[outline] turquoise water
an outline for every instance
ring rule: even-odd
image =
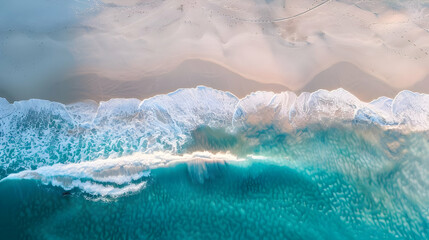
[[[230,93],[201,86],[194,89],[181,89],[166,95],[160,95],[141,101],[137,99],[112,99],[106,102],[83,102],[67,105],[41,100],[18,101],[12,104],[0,97],[0,239],[312,239],[429,239],[429,95],[402,91],[394,99],[380,98],[366,104],[341,88],[330,92],[322,90],[297,96],[290,92],[279,93],[256,92],[240,100]]]
[[[36,180],[13,179],[0,182],[0,230],[2,239],[427,239],[429,235],[428,165],[429,147],[429,138],[426,132],[407,133],[360,125],[349,126],[338,125],[329,127],[310,127],[291,133],[286,133],[269,126],[230,132],[224,129],[199,128],[192,132],[192,139],[184,145],[183,152],[203,150],[228,152],[243,157],[245,161],[207,162],[203,171],[199,167],[202,163],[183,162],[152,169],[149,174],[131,182],[147,184],[139,191],[116,197],[103,197],[89,194],[77,188],[68,191]],[[259,157],[248,158],[251,154]]]
[[[154,170],[148,187],[137,194],[108,202],[89,200],[77,192],[73,192],[68,196],[63,196],[61,189],[43,186],[32,181],[24,180],[2,184],[0,190],[3,196],[2,203],[2,226],[9,226],[4,232],[6,238],[63,239],[192,239],[359,239],[394,239],[396,234],[401,233],[407,238],[418,238],[427,233],[427,229],[416,229],[424,232],[414,232],[402,225],[399,219],[412,220],[404,213],[395,213],[366,196],[339,176],[330,174],[318,174],[323,183],[315,183],[309,175],[297,172],[289,168],[259,163],[254,163],[247,167],[229,165],[219,170],[214,178],[200,184],[193,182],[188,175],[187,167],[182,164],[173,168]],[[380,221],[376,225],[365,219],[367,217]],[[381,219],[376,218],[382,214],[386,215]],[[391,226],[380,225],[386,222]]]

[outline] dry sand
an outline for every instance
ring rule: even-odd
[[[270,1],[270,4],[241,0],[243,1],[166,1],[143,5],[136,8],[124,7],[113,7],[105,8],[96,16],[86,23],[94,28],[108,30],[82,36],[76,49],[90,50],[90,52],[76,52],[76,56],[84,56],[79,70],[83,72],[95,72],[99,75],[119,80],[137,80],[146,75],[152,75],[170,70],[186,59],[193,58],[206,59],[226,67],[249,79],[265,83],[276,83],[284,85],[293,90],[298,90],[303,87],[322,71],[340,62],[348,62],[395,88],[409,88],[429,74],[429,32],[418,24],[425,20],[429,21],[429,13],[426,7],[420,8],[420,13],[408,6],[398,7],[380,3],[364,3],[360,5],[353,2],[339,1],[330,1],[307,13],[294,18],[278,22],[269,21],[304,12],[321,1]]]
[[[67,53],[71,56],[58,64],[51,64],[43,70],[55,72],[39,78],[38,64],[48,62],[41,57],[16,71],[16,63],[26,63],[27,56],[21,61],[11,58],[0,58],[0,93],[13,99],[33,97],[53,99],[61,101],[74,101],[81,98],[102,99],[113,97],[133,97],[144,98],[155,94],[168,92],[180,87],[191,87],[202,84],[230,91],[240,96],[255,90],[268,90],[279,91],[287,89],[297,92],[305,90],[311,91],[321,88],[343,87],[366,101],[382,95],[392,96],[401,89],[417,88],[426,92],[428,81],[424,80],[429,74],[429,9],[424,1],[348,1],[293,0],[289,1],[271,0],[266,2],[243,0],[234,1],[220,0],[197,1],[193,0],[140,1],[136,0],[104,0],[104,2],[78,14],[79,23],[56,24],[52,31],[40,31],[34,41],[41,39],[46,34],[49,44]],[[23,34],[7,33],[13,35],[15,43],[23,39]],[[12,44],[5,40],[0,47],[5,46],[13,54]],[[46,42],[34,44],[34,49],[39,47],[46,52]],[[21,86],[30,84],[35,90],[21,91]],[[58,59],[57,55],[49,55],[51,61]],[[38,84],[31,79],[45,79]],[[22,69],[34,69],[27,73]],[[29,31],[25,41],[33,41],[28,37]],[[66,55],[58,52],[59,56]]]

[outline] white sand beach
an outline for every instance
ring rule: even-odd
[[[421,85],[429,75],[429,4],[423,1],[389,2],[322,1],[306,0],[283,1],[275,0],[265,2],[241,0],[237,1],[192,1],[188,0],[174,1],[104,0],[97,3],[89,2],[72,16],[54,26],[40,27],[31,32],[18,24],[11,32],[6,31],[0,49],[8,48],[7,57],[0,59],[0,92],[9,98],[22,99],[33,97],[69,101],[75,101],[82,97],[101,99],[108,97],[138,97],[138,92],[121,88],[124,82],[140,85],[140,98],[144,98],[155,83],[153,79],[163,79],[152,93],[164,93],[179,87],[191,87],[202,84],[230,91],[238,95],[243,95],[255,89],[281,91],[287,89],[297,92],[319,88],[331,88],[343,87],[364,100],[383,95],[392,96],[399,91]],[[97,95],[96,91],[80,92],[63,100],[53,89],[58,85],[63,92],[73,91],[62,84],[73,79],[84,89],[93,84],[88,76],[96,77],[99,85],[105,84],[99,79],[106,79],[106,89],[112,80],[116,87]],[[32,51],[19,55],[12,49],[32,45]],[[206,74],[201,62],[211,63],[217,71]],[[30,80],[32,88],[23,91],[22,86]],[[56,55],[65,59],[51,64]],[[250,87],[242,83],[245,79],[252,83]],[[175,78],[171,73],[179,73]],[[143,84],[147,84],[146,92]]]

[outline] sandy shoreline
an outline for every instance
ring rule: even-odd
[[[365,101],[382,96],[393,96],[402,89],[424,92],[429,91],[429,8],[423,4],[409,4],[405,1],[368,2],[307,0],[273,1],[206,1],[174,0],[142,2],[137,0],[104,0],[97,4],[87,3],[83,5],[55,6],[58,14],[43,22],[45,11],[49,11],[49,7],[36,3],[15,8],[13,4],[4,6],[8,12],[17,13],[9,16],[7,25],[0,25],[0,52],[5,55],[0,60],[0,97],[6,97],[9,101],[33,98],[47,99],[63,102],[72,102],[87,98],[99,101],[117,97],[136,97],[140,99],[172,91],[179,88],[203,85],[231,92],[240,97],[257,90],[280,92],[288,89],[295,92],[312,91],[323,88],[329,90],[342,87]],[[29,7],[33,15],[27,16],[24,24],[19,16],[21,8]],[[81,9],[71,14],[69,9]]]
[[[197,59],[185,61],[171,71],[159,75],[144,77],[139,80],[129,81],[119,81],[101,77],[95,74],[78,75],[47,87],[46,92],[42,94],[44,99],[65,103],[71,103],[86,100],[105,101],[114,98],[130,98],[145,99],[160,94],[165,94],[181,88],[193,88],[202,85],[225,91],[229,91],[240,98],[257,91],[271,91],[277,93],[285,91],[292,91],[298,94],[302,92],[313,92],[319,89],[332,90],[342,88],[348,91],[363,101],[370,101],[382,96],[393,97],[403,89],[394,88],[350,63],[342,62],[334,65],[316,75],[313,79],[302,88],[294,91],[281,84],[271,83],[263,83],[248,79],[215,63]],[[428,80],[428,78],[409,89],[416,92],[429,93]],[[5,94],[3,95],[10,102],[21,99],[14,99]]]
[[[138,80],[130,81],[119,81],[101,77],[95,74],[91,74],[79,75],[59,83],[51,86],[49,91],[46,95],[48,99],[64,103],[69,103],[87,99],[98,101],[105,101],[114,98],[136,98],[142,100],[160,94],[164,94],[175,91],[180,88],[193,88],[199,85],[203,85],[217,89],[231,92],[241,98],[252,92],[259,91],[268,91],[281,92],[289,89],[283,85],[279,84],[262,83],[246,78],[223,67],[214,63],[195,59],[185,61],[171,71],[162,74],[144,77]]]

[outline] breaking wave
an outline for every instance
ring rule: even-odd
[[[34,170],[26,170],[8,176],[1,181],[25,179],[37,180],[46,185],[56,186],[68,190],[78,189],[87,194],[97,197],[117,197],[136,192],[144,188],[146,184],[146,180],[149,176],[151,170],[163,167],[167,167],[179,163],[187,163],[191,178],[199,183],[203,183],[205,179],[209,178],[211,171],[209,169],[213,166],[217,167],[226,163],[224,161],[238,161],[237,157],[229,154],[214,154],[207,152],[196,152],[192,154],[187,154],[179,156],[158,152],[153,154],[148,154],[136,153],[130,156],[97,160],[85,162],[65,164],[57,164],[41,167]]]
[[[242,133],[247,131],[269,127],[285,133],[297,132],[315,125],[327,127],[337,124],[350,125],[378,126],[384,129],[391,129],[411,131],[426,131],[429,127],[429,95],[403,91],[393,99],[382,97],[369,103],[362,102],[350,93],[342,89],[331,91],[321,90],[311,93],[303,93],[298,96],[290,91],[277,94],[270,92],[255,92],[240,100],[231,93],[201,86],[193,89],[180,89],[170,94],[160,95],[141,101],[137,99],[115,99],[99,103],[87,101],[66,105],[60,103],[34,99],[9,103],[0,97],[0,177],[3,178],[11,173],[57,163],[70,163],[131,154],[135,152],[152,153],[158,151],[165,151],[173,153],[181,153],[185,152],[195,130],[202,127],[221,129],[231,133]]]

